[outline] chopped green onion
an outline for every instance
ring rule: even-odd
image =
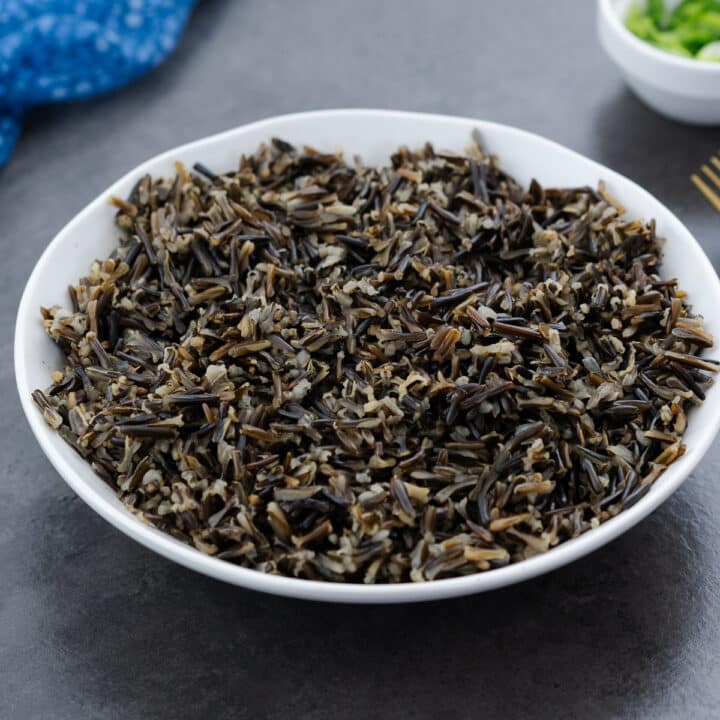
[[[638,37],[660,49],[680,56],[715,62],[720,61],[719,45],[720,41],[720,0],[684,0],[672,10],[667,9],[664,0],[647,0],[642,4],[636,5],[631,8],[626,19],[626,27]]]

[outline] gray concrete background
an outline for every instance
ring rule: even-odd
[[[405,607],[342,607],[278,599],[220,584],[165,561],[121,535],[76,498],[48,464],[23,419],[15,391],[10,349],[16,305],[28,274],[49,239],[106,185],[147,157],[194,138],[277,113],[326,107],[367,106],[461,114],[513,124],[552,138],[622,172],[647,187],[681,217],[720,267],[720,220],[690,184],[687,175],[720,146],[719,132],[681,127],[651,113],[630,95],[595,40],[593,3],[588,0],[350,1],[205,0],[198,8],[176,53],[160,70],[114,96],[40,112],[30,118],[14,157],[0,173],[0,326],[5,354],[0,374],[0,718],[192,718],[269,720],[275,718],[645,718],[718,717],[720,682],[719,442],[685,486],[647,521],[595,555],[542,578],[499,592],[452,601]]]

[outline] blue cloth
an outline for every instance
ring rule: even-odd
[[[23,114],[31,107],[49,102],[83,98],[106,92],[129,82],[159,64],[175,46],[196,0],[20,0],[0,0],[0,166],[6,162],[20,131]]]

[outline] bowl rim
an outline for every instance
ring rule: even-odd
[[[645,199],[661,206],[699,251],[698,260],[716,281],[716,293],[720,298],[720,282],[711,263],[691,233],[672,212],[637,183],[565,146],[536,134],[505,124],[458,116],[390,110],[349,108],[312,111],[273,116],[186,143],[155,155],[129,171],[103,191],[69,221],[52,239],[34,266],[22,295],[17,314],[14,341],[14,364],[16,383],[22,407],[34,435],[51,464],[70,487],[95,511],[122,532],[146,547],[179,564],[214,578],[251,589],[293,598],[346,603],[384,603],[428,601],[482,592],[518,583],[561,567],[603,546],[629,529],[653,511],[683,483],[706,452],[720,427],[720,412],[713,422],[705,425],[691,452],[685,455],[687,470],[673,472],[672,465],[637,503],[595,528],[544,553],[504,567],[460,577],[425,582],[373,585],[319,581],[267,574],[206,555],[141,521],[114,498],[102,495],[73,470],[58,449],[62,440],[47,425],[31,399],[32,388],[23,359],[27,352],[25,333],[31,322],[37,322],[36,289],[41,284],[52,248],[63,243],[95,208],[105,205],[115,188],[146,172],[157,163],[174,159],[178,154],[202,150],[207,143],[230,142],[247,132],[265,130],[271,133],[276,125],[295,121],[364,118],[428,121],[491,129],[511,134],[521,140],[543,145],[554,152],[589,163],[606,179],[628,184]]]
[[[622,20],[613,0],[599,0],[599,6],[609,26],[619,37],[636,51],[651,60],[663,62],[676,67],[696,71],[710,76],[720,74],[720,62],[716,62],[692,58],[686,58],[658,48],[638,37],[627,28]]]

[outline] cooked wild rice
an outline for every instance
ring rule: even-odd
[[[261,571],[315,579],[373,583],[421,581],[487,570],[540,553],[597,525],[641,499],[666,466],[682,454],[687,409],[700,402],[717,364],[699,356],[713,342],[674,281],[659,279],[660,247],[653,222],[627,219],[620,205],[601,188],[543,189],[536,181],[524,190],[475,142],[466,154],[400,148],[383,168],[275,140],[240,162],[239,170],[217,175],[200,164],[169,179],[141,178],[127,200],[114,199],[122,238],[111,258],[94,264],[89,277],[70,288],[71,308],[42,309],[45,327],[68,361],[47,391],[33,394],[46,419],[118,493],[125,505],[147,521],[204,552]]]

